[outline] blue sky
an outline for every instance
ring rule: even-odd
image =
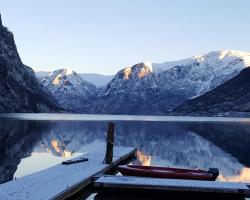
[[[0,0],[0,10],[2,14],[3,22],[14,34],[19,53],[24,63],[36,70],[54,70],[60,68],[71,68],[78,72],[113,74],[122,68],[143,61],[161,62],[172,61],[215,50],[230,49],[250,51],[250,10],[250,0],[151,0],[70,0]]]

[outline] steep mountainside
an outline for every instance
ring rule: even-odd
[[[177,107],[177,108],[173,110],[175,114],[176,113],[182,115],[192,115],[215,116],[250,116],[250,73],[250,68],[247,68],[243,70],[242,69],[241,73],[232,79],[214,89],[198,97],[191,99]]]
[[[44,87],[57,101],[64,109],[70,110],[76,112],[87,112],[88,110],[83,108],[91,101],[91,99],[97,95],[97,89],[94,85],[83,80],[80,75],[79,75],[75,72],[69,69],[59,69],[49,74],[40,81],[40,82]]]
[[[0,15],[0,112],[49,112],[57,110],[57,105],[53,101],[53,97],[48,97],[39,84],[32,69],[24,65],[21,60],[18,54],[13,35],[7,28],[2,25]]]
[[[103,93],[99,96],[93,107],[92,112],[97,113],[124,114],[165,114],[181,103],[194,96],[200,95],[214,88],[237,75],[243,69],[250,64],[250,53],[226,50],[222,51],[211,52],[202,56],[197,56],[187,59],[175,62],[170,62],[161,64],[141,63],[126,68],[118,72],[109,84],[103,89]]]

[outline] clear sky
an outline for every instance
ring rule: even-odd
[[[8,0],[0,0],[0,10],[2,14],[3,22],[14,34],[19,53],[24,63],[36,70],[50,71],[60,68],[71,68],[78,72],[89,72],[105,74],[113,74],[122,68],[143,61],[161,62],[172,61],[215,50],[230,49],[250,51],[250,0],[104,0]]]

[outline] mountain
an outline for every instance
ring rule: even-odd
[[[191,58],[178,61],[174,62],[168,62],[161,64],[153,64],[154,70],[160,72],[164,76],[161,78],[166,78],[169,80],[168,76],[171,75],[172,79],[174,82],[172,87],[176,88],[177,87],[181,88],[190,87],[194,88],[194,94],[198,95],[212,89],[226,81],[237,75],[241,70],[250,65],[250,53],[246,52],[230,50],[225,50],[221,51],[214,51],[204,55],[191,57]],[[182,84],[189,84],[185,85]]]
[[[178,61],[170,62],[166,62],[161,64],[146,62],[136,64],[131,67],[127,67],[121,70],[113,77],[111,81],[97,90],[94,86],[84,80],[91,79],[89,74],[77,74],[71,71],[65,72],[58,70],[48,75],[45,71],[37,73],[38,78],[47,75],[41,81],[43,85],[57,100],[61,106],[75,112],[91,113],[114,114],[150,114],[165,115],[171,113],[172,110],[191,98],[201,95],[213,89],[238,75],[240,71],[250,65],[250,53],[240,51],[226,50],[221,51],[216,51],[200,56],[196,56]],[[67,86],[67,75],[74,78],[73,73],[78,81],[72,80],[68,81],[73,85]],[[61,80],[66,80],[65,84],[52,84],[59,80],[58,76],[66,78]],[[98,75],[92,75],[92,82],[102,78]],[[87,93],[81,86],[81,82],[87,87],[82,87],[87,89]]]
[[[7,28],[2,25],[1,16],[0,17],[0,112],[49,112],[58,111],[59,107],[73,112],[84,113],[123,114],[142,114],[162,115],[171,114],[171,111],[183,113],[196,114],[195,113],[217,115],[221,113],[225,115],[232,112],[244,112],[248,111],[248,105],[246,101],[248,97],[246,87],[243,83],[237,88],[226,81],[234,81],[233,77],[238,77],[239,73],[248,66],[250,66],[250,53],[230,50],[216,51],[203,55],[197,56],[174,62],[157,63],[143,62],[120,70],[114,77],[95,74],[80,74],[68,69],[60,69],[50,73],[44,72],[37,72],[37,77],[32,69],[22,63],[17,51],[13,35]],[[213,103],[207,100],[215,90],[217,95],[224,96],[227,102],[220,101],[213,96]],[[193,101],[203,101],[201,105],[197,111],[192,110],[194,106]],[[217,90],[218,86],[228,87],[225,90],[232,93],[230,99],[228,93],[224,94],[222,90]],[[96,84],[99,88],[84,80],[90,80]],[[228,85],[238,91],[233,94]],[[206,99],[200,100],[206,92]],[[187,104],[188,108],[180,109]],[[244,99],[236,95],[241,95],[245,97]],[[211,112],[205,112],[206,109]],[[246,93],[239,93],[243,91]]]
[[[39,82],[42,80],[40,79],[42,79],[47,76],[47,75],[51,73],[52,72],[42,71],[35,71],[35,74]]]
[[[247,69],[242,70],[240,74],[225,83],[210,91],[198,97],[189,100],[178,106],[173,112],[182,115],[217,116],[232,116],[243,117],[250,116],[250,89],[249,91],[250,85],[250,68],[245,68]]]
[[[101,87],[107,84],[113,77],[113,75],[105,75],[93,73],[79,73],[79,74],[82,78],[84,80],[98,87]],[[42,71],[37,71],[35,72],[37,77],[39,81],[45,77],[50,73],[52,72]]]
[[[93,84],[98,87],[101,87],[107,84],[111,81],[114,76],[112,75],[104,75],[93,73],[80,73],[79,75],[86,81]]]
[[[97,94],[97,89],[94,85],[83,80],[81,76],[75,72],[70,69],[60,69],[53,72],[52,72],[42,79],[40,80],[40,84],[44,87],[46,91],[53,96],[60,105],[62,107],[65,109],[75,112],[87,112],[87,108],[86,105],[91,102],[91,99],[95,97]]]
[[[220,51],[211,52],[207,54],[173,62],[168,62],[160,64],[150,63],[149,62],[139,63],[131,67],[125,68],[119,71],[103,90],[102,94],[97,99],[92,107],[92,112],[95,113],[122,114],[157,114],[164,115],[177,106],[190,98],[204,93],[211,90],[229,80],[240,73],[240,71],[250,65],[250,53],[230,50],[226,50]]]
[[[58,105],[54,103],[52,97],[47,95],[39,84],[33,70],[27,66],[23,64],[18,54],[13,35],[7,28],[2,25],[1,14],[0,17],[0,112],[52,112],[58,110]]]
[[[148,103],[152,103],[151,102],[152,95],[148,95],[150,89],[152,85],[155,81],[155,77],[152,71],[151,66],[146,63],[140,63],[130,67],[124,69],[119,71],[103,90],[95,102],[93,106],[92,112],[95,113],[120,114],[148,114],[148,108],[147,110]]]

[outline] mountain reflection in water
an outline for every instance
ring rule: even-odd
[[[221,181],[237,181],[250,182],[250,161],[249,157],[250,153],[250,124],[236,122],[219,123],[209,122],[155,122],[117,121],[115,124],[115,145],[120,146],[130,146],[138,148],[136,164],[147,165],[171,166],[208,169],[210,167],[216,167],[220,169],[221,174],[217,179]],[[1,119],[0,124],[0,183],[11,180],[41,169],[41,166],[48,167],[59,163],[63,160],[73,156],[77,156],[83,153],[94,152],[105,148],[106,128],[108,122],[104,121],[31,121],[7,119]]]

